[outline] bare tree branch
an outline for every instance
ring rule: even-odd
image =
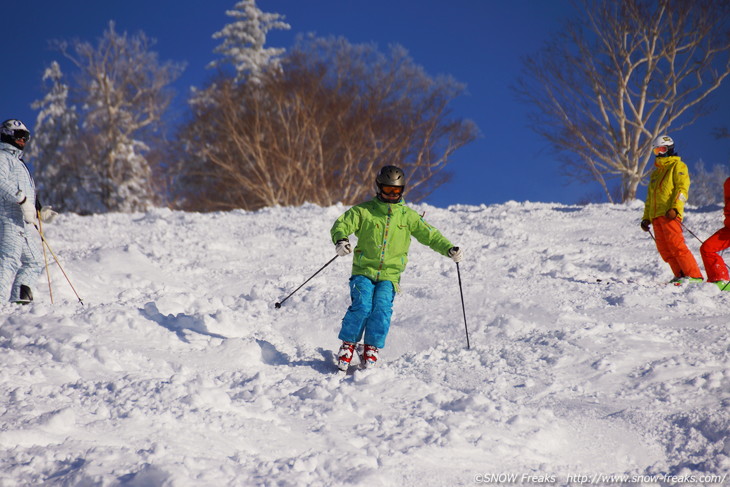
[[[680,130],[709,112],[708,98],[720,88],[730,72],[729,3],[722,0],[622,0],[581,0],[582,18],[573,22],[538,54],[524,59],[524,74],[514,87],[520,99],[536,106],[531,120],[533,129],[545,138],[559,155],[568,175],[578,180],[594,179],[601,184],[610,200],[612,195],[606,180],[621,181],[621,201],[634,200],[638,186],[646,181],[650,170],[652,140],[660,134]]]
[[[298,205],[309,202],[325,206],[340,202],[351,204],[361,201],[373,194],[375,174],[380,167],[391,164],[403,167],[408,175],[408,198],[417,202],[446,179],[439,177],[454,151],[476,138],[476,127],[469,121],[453,119],[447,105],[463,88],[449,78],[432,79],[416,66],[402,49],[395,47],[387,58],[371,46],[353,46],[341,39],[312,39],[300,43],[284,60],[284,71],[272,70],[261,75],[257,83],[240,84],[222,76],[210,86],[205,96],[210,102],[197,107],[192,122],[180,132],[180,147],[186,148],[174,170],[177,180],[176,204],[185,209],[214,210],[237,208],[255,209],[275,205]]]

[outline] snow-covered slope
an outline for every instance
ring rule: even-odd
[[[559,485],[586,480],[620,481],[622,474],[642,485],[678,480],[730,480],[730,360],[730,294],[708,284],[675,287],[662,284],[672,278],[647,235],[638,228],[643,205],[594,205],[585,207],[511,202],[497,206],[414,207],[467,253],[460,267],[471,347],[468,351],[455,263],[414,242],[380,368],[338,377],[332,364],[340,321],[348,304],[349,258],[338,258],[276,310],[275,304],[334,256],[328,228],[345,207],[270,208],[257,212],[196,214],[156,210],[141,215],[63,216],[45,229],[48,241],[85,304],[80,304],[55,263],[50,265],[54,305],[44,280],[35,287],[36,302],[28,306],[2,305],[0,320],[0,485],[129,486],[315,485],[454,486],[511,481]],[[720,209],[694,210],[684,223],[700,237],[708,237],[722,222]],[[699,260],[699,242],[688,234],[687,241]]]

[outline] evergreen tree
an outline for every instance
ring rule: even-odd
[[[96,45],[79,41],[57,43],[58,50],[78,69],[74,84],[66,92],[78,108],[66,112],[78,118],[78,128],[72,134],[71,140],[63,139],[57,125],[40,125],[36,130],[47,140],[67,140],[58,149],[57,160],[45,162],[51,155],[39,157],[42,168],[40,178],[45,188],[54,188],[54,199],[63,209],[80,213],[93,213],[109,211],[131,212],[144,210],[153,204],[155,196],[152,186],[152,172],[147,157],[149,150],[148,141],[154,139],[162,126],[162,117],[172,98],[166,87],[181,73],[182,66],[171,63],[159,63],[156,53],[150,50],[153,43],[143,33],[133,36],[117,33],[112,22]],[[52,105],[56,108],[59,102],[51,87],[51,92],[38,106]]]
[[[44,202],[57,205],[61,204],[66,209],[78,207],[78,202],[67,201],[70,195],[79,196],[78,190],[82,185],[77,172],[67,170],[74,144],[78,135],[78,117],[75,106],[68,107],[69,87],[62,81],[63,75],[59,64],[53,61],[42,76],[47,89],[46,97],[31,104],[33,109],[39,110],[33,136],[26,151],[26,156],[34,168],[35,178],[39,194]]]
[[[241,20],[228,24],[220,31],[213,35],[213,39],[223,39],[223,43],[215,49],[214,53],[221,54],[224,58],[210,63],[209,67],[214,67],[229,62],[236,70],[236,82],[250,80],[255,83],[259,82],[261,73],[267,68],[280,69],[280,58],[286,50],[282,48],[265,48],[267,33],[272,29],[290,30],[290,25],[283,21],[283,16],[276,13],[265,13],[256,6],[255,0],[242,0],[235,4],[234,9],[226,11],[227,16]]]

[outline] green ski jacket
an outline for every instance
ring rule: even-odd
[[[422,244],[445,256],[454,245],[436,229],[424,221],[416,211],[406,206],[403,201],[393,204],[382,202],[376,197],[369,201],[353,206],[336,220],[331,230],[331,235],[333,243],[355,234],[358,240],[354,250],[352,274],[365,276],[377,282],[385,280],[393,282],[397,290],[401,274],[408,263],[408,252],[412,236]]]

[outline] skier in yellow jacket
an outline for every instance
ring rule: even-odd
[[[649,231],[651,225],[654,225],[655,240],[657,248],[663,260],[669,264],[674,275],[672,282],[679,284],[687,282],[701,282],[703,278],[696,260],[686,245],[681,224],[690,185],[690,180],[687,166],[674,151],[674,140],[667,135],[661,135],[654,140],[653,147],[655,158],[655,168],[651,174],[641,227],[645,231]]]

